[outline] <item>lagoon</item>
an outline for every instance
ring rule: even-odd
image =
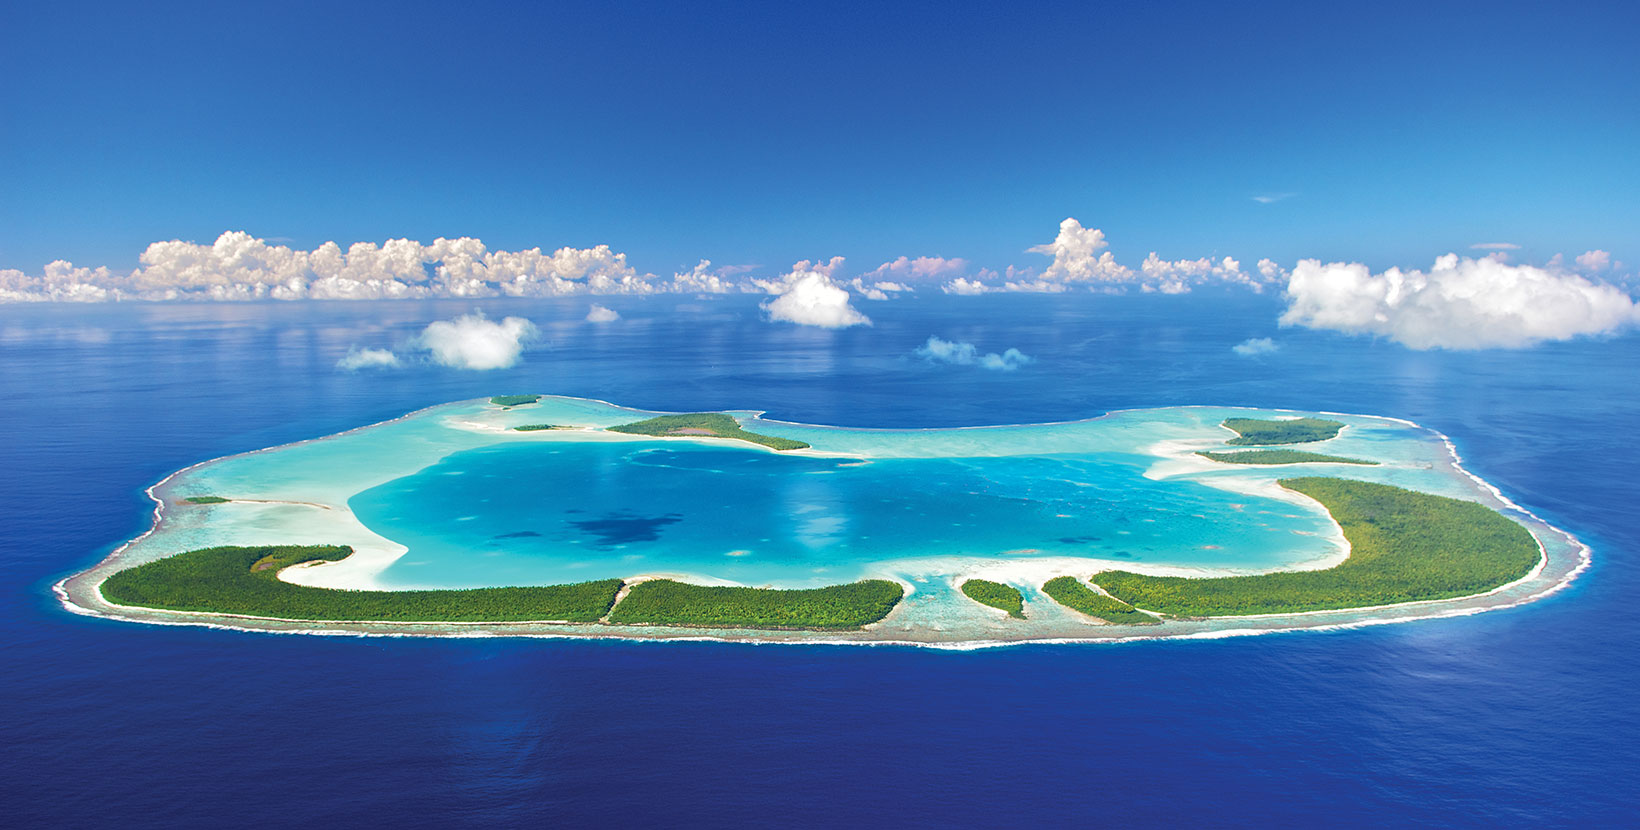
[[[1215,576],[1331,567],[1346,558],[1349,546],[1325,508],[1276,484],[1296,467],[1216,463],[1197,454],[1235,439],[1226,418],[1294,418],[1287,411],[1213,407],[1126,410],[1079,421],[1032,425],[912,430],[841,428],[762,419],[757,412],[733,413],[750,432],[805,442],[810,447],[788,451],[717,437],[628,435],[607,428],[658,415],[598,401],[548,396],[535,403],[503,407],[485,399],[447,404],[339,435],[213,461],[180,472],[155,487],[156,527],[102,564],[102,574],[191,549],[222,545],[346,544],[358,551],[341,562],[314,561],[280,572],[286,581],[320,588],[382,590],[454,589],[668,578],[697,584],[810,589],[873,578],[895,581],[911,596],[889,618],[856,633],[709,631],[708,636],[971,644],[1035,640],[1126,638],[1134,632],[1081,617],[1048,600],[1041,588],[1050,579],[1114,570],[1174,576]],[[1462,469],[1444,436],[1392,418],[1326,413],[1345,426],[1337,437],[1305,445],[1379,464],[1302,464],[1305,474],[1338,475],[1481,502],[1527,525],[1545,548],[1543,568],[1494,595],[1381,609],[1295,614],[1260,622],[1249,631],[1420,618],[1523,602],[1556,588],[1582,567],[1585,551],[1576,540],[1540,522]],[[959,592],[968,577],[1014,585],[1026,597],[1028,622],[1003,621]],[[1172,620],[1143,636],[1188,636],[1246,628],[1244,619]],[[700,636],[702,632],[605,626],[553,628],[554,633],[602,636]],[[129,618],[131,610],[75,600],[72,579],[62,591],[70,607]],[[519,432],[516,426],[544,421],[569,428]],[[542,633],[540,628],[499,626],[489,633]],[[438,634],[454,630],[427,624],[413,633]]]

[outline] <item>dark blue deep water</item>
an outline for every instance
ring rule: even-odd
[[[1173,827],[1633,826],[1640,764],[1640,451],[1640,337],[1550,345],[1523,352],[1416,353],[1392,344],[1274,328],[1274,299],[1205,296],[930,298],[866,305],[876,326],[832,333],[759,322],[752,300],[625,300],[615,325],[585,325],[586,301],[484,303],[493,316],[530,316],[543,334],[518,368],[481,374],[427,366],[352,375],[333,368],[348,345],[394,346],[428,323],[474,309],[460,302],[214,306],[0,307],[0,821],[11,827],[621,826],[1043,825]],[[1465,618],[1345,631],[1203,641],[951,652],[907,648],[319,637],[144,626],[79,617],[61,610],[48,587],[147,527],[145,486],[194,461],[343,430],[439,402],[522,390],[588,396],[651,409],[768,409],[773,417],[842,425],[912,427],[1077,419],[1115,408],[1201,403],[1335,410],[1404,416],[1452,435],[1474,472],[1595,547],[1595,565],[1570,589],[1528,607]],[[909,355],[929,335],[1024,351],[1038,361],[1016,373],[924,364]],[[1263,359],[1237,358],[1229,347],[1251,336],[1275,336],[1283,349]]]

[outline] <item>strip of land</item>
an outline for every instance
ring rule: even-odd
[[[1006,612],[1009,616],[1020,619],[1024,619],[1022,595],[1018,589],[1010,585],[982,579],[970,579],[963,582],[961,586],[962,593],[977,602]]]
[[[1062,605],[1113,624],[1155,624],[1160,621],[1155,617],[1140,611],[1129,604],[1094,591],[1073,577],[1061,576],[1048,581],[1043,587],[1043,592]]]
[[[1484,505],[1380,484],[1336,478],[1308,477],[1280,480],[1281,486],[1314,498],[1329,511],[1351,545],[1347,560],[1331,569],[1216,578],[1162,577],[1119,571],[1096,573],[1091,580],[1107,593],[1136,607],[1176,616],[1197,617],[1287,613],[1358,608],[1481,594],[1524,577],[1543,556],[1535,539],[1524,527]]]
[[[347,546],[214,547],[186,552],[115,573],[100,585],[104,598],[119,605],[292,620],[378,622],[509,622],[542,621],[592,623],[608,616],[610,622],[749,628],[852,629],[883,619],[903,597],[903,587],[891,581],[877,580],[805,590],[710,587],[657,579],[628,586],[617,606],[624,580],[610,579],[569,585],[405,591],[344,591],[291,584],[276,578],[281,569],[306,562],[342,560],[353,553]]]
[[[1224,426],[1238,433],[1238,437],[1227,441],[1231,445],[1272,445],[1317,442],[1335,437],[1345,424],[1334,420],[1305,417],[1292,419],[1274,419],[1230,418],[1223,421]]]
[[[608,617],[615,624],[664,624],[726,628],[754,627],[759,628],[854,629],[882,620],[904,596],[903,586],[888,580],[871,580],[814,589],[787,590],[695,585],[657,578],[634,585]]]
[[[491,403],[505,408],[522,405],[535,403],[539,401],[542,396],[538,395],[509,395],[495,396],[489,399]]]
[[[689,413],[684,414],[660,416],[632,423],[608,427],[609,431],[621,433],[657,436],[709,436],[747,441],[781,451],[810,448],[809,444],[801,441],[758,434],[744,430],[732,416],[724,413]]]
[[[1195,454],[1217,462],[1235,464],[1258,465],[1278,465],[1302,463],[1338,463],[1375,466],[1379,463],[1374,461],[1340,456],[1336,456],[1291,449],[1262,449],[1227,452],[1199,451]]]
[[[316,621],[547,621],[592,622],[607,613],[623,580],[613,579],[559,586],[397,591],[344,591],[291,584],[276,578],[280,569],[305,562],[342,560],[353,553],[347,546],[268,546],[260,547],[217,547],[186,552],[117,572],[100,585],[104,598],[117,604],[183,611],[204,612]]]

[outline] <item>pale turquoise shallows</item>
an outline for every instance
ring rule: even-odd
[[[804,439],[829,456],[781,453],[734,441],[625,437],[599,431],[514,432],[509,427],[536,422],[597,429],[653,415],[592,401],[548,397],[537,404],[504,410],[481,401],[453,404],[332,438],[221,460],[180,474],[164,488],[176,497],[206,493],[238,499],[347,505],[367,529],[409,550],[375,575],[374,586],[389,588],[546,584],[653,573],[687,575],[752,585],[809,586],[852,580],[879,571],[885,562],[946,557],[1009,559],[1080,557],[1113,563],[1209,570],[1264,570],[1312,562],[1336,553],[1335,529],[1318,505],[1271,497],[1270,481],[1288,474],[1342,474],[1474,498],[1486,495],[1450,468],[1446,448],[1426,430],[1388,419],[1337,416],[1351,425],[1318,450],[1382,460],[1382,467],[1323,465],[1269,468],[1212,464],[1190,454],[1234,436],[1217,424],[1248,409],[1178,408],[1121,412],[1073,423],[934,430],[860,430],[761,421],[752,413],[738,413],[749,430]],[[335,518],[308,506],[247,502],[200,510],[167,528],[172,550],[208,542],[323,540],[316,535]]]

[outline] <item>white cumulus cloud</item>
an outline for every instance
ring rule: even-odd
[[[1271,338],[1250,338],[1232,347],[1232,351],[1239,356],[1248,357],[1257,356],[1272,353],[1280,349]]]
[[[1577,256],[1575,260],[1579,266],[1588,271],[1599,271],[1613,267],[1610,253],[1603,250],[1592,250]]]
[[[991,370],[1012,371],[1035,360],[1016,348],[1010,348],[1001,353],[980,353],[977,347],[969,342],[944,340],[936,336],[930,336],[926,342],[915,350],[915,354],[931,362],[961,365],[972,365]]]
[[[337,368],[350,371],[371,368],[392,368],[400,365],[399,359],[391,350],[383,349],[361,348],[355,345],[336,364]]]
[[[607,323],[616,321],[620,319],[619,313],[614,310],[598,304],[593,304],[585,318],[587,322],[600,323]]]
[[[1525,265],[1513,265],[1487,258],[1464,258],[1452,253],[1438,258],[1429,272],[1393,268],[1375,275],[1363,264],[1303,260],[1292,270],[1287,291],[1289,306],[1280,323],[1386,337],[1416,349],[1441,348],[1455,349],[1518,348],[1544,341],[1616,332],[1640,319],[1635,302],[1620,289],[1573,274]]]
[[[1260,262],[1259,278],[1241,270],[1239,261],[1227,256],[1217,260],[1206,258],[1170,261],[1162,259],[1152,251],[1140,265],[1144,290],[1175,294],[1188,292],[1195,285],[1211,281],[1218,281],[1246,286],[1257,292],[1263,292],[1263,280],[1269,279],[1263,267],[1266,260]]]
[[[1067,218],[1061,222],[1059,231],[1054,241],[1029,248],[1030,252],[1053,256],[1053,262],[1040,274],[1039,283],[1046,285],[1060,285],[1099,282],[1118,282],[1128,280],[1132,275],[1131,269],[1116,263],[1111,252],[1104,250],[1108,245],[1102,230],[1083,227],[1076,218]],[[1034,290],[1057,290],[1049,288],[1038,288]]]
[[[511,367],[517,363],[525,340],[533,336],[537,330],[531,321],[518,317],[508,317],[499,322],[490,321],[480,311],[448,321],[436,321],[428,325],[415,341],[418,347],[426,350],[434,363],[455,368],[478,370],[488,370]]]
[[[1286,274],[1273,260],[1259,260],[1257,272],[1244,271],[1239,260],[1229,257],[1165,260],[1152,251],[1136,270],[1116,260],[1101,229],[1084,227],[1075,217],[1064,219],[1053,242],[1031,247],[1027,250],[1054,258],[1041,272],[1008,266],[1004,274],[982,268],[975,277],[953,276],[940,286],[947,294],[972,295],[994,292],[1058,293],[1080,288],[1107,293],[1121,293],[1136,287],[1146,293],[1185,294],[1197,286],[1216,283],[1238,285],[1259,293]]]
[[[942,285],[941,290],[946,293],[960,295],[977,295],[986,293],[995,289],[982,282],[961,277],[958,277]]]
[[[935,280],[964,274],[968,266],[967,260],[960,258],[950,258],[923,256],[912,259],[901,255],[896,260],[882,264],[865,276],[868,278],[887,279],[903,282],[912,282],[926,280]]]
[[[828,328],[841,328],[859,325],[871,325],[871,320],[851,305],[849,292],[832,277],[832,273],[842,265],[843,257],[834,257],[830,262],[818,264],[805,260],[795,264],[792,271],[775,280],[753,280],[756,284],[775,296],[761,305],[771,320]]]
[[[689,272],[678,272],[674,274],[670,290],[679,293],[704,294],[721,294],[756,289],[731,279],[732,273],[740,271],[743,267],[729,267],[714,269],[710,260],[703,259]]]

